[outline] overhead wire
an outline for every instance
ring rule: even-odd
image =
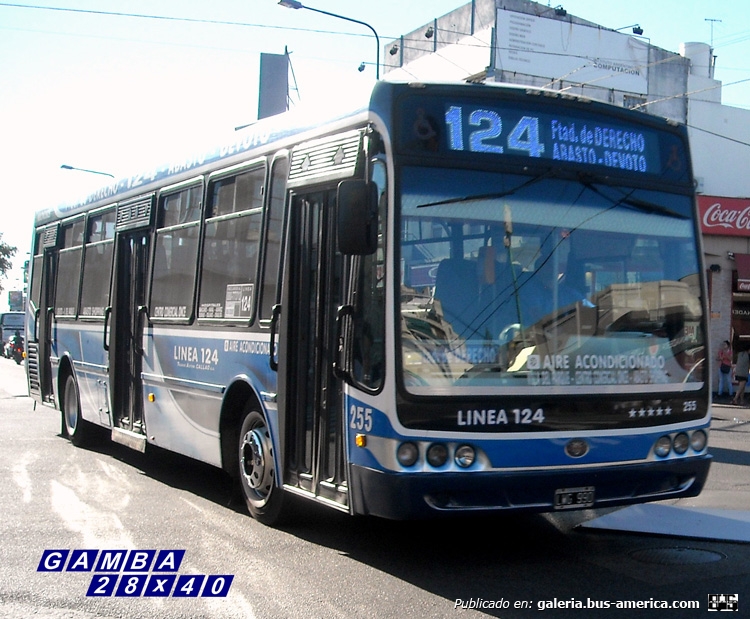
[[[201,24],[260,28],[307,32],[318,34],[327,34],[364,37],[369,37],[369,34],[349,32],[338,30],[328,30],[276,25],[212,19],[183,17],[114,11],[108,11],[89,9],[80,9],[64,7],[58,7],[0,2],[0,7],[18,8],[88,14],[104,16],[122,17]]]
[[[4,2],[0,2],[0,7],[66,12],[107,16],[122,17],[191,23],[274,29],[308,32],[319,34],[328,34],[363,37],[370,37],[368,33],[357,33],[338,30],[327,30],[311,28],[305,28],[225,20],[158,15],[117,11],[109,11],[90,9],[84,9]],[[461,39],[450,44],[468,47],[487,47],[486,43],[480,40],[475,43],[470,43]],[[720,46],[735,44],[750,39],[750,33],[738,33],[739,39],[732,40]],[[567,56],[567,54],[556,52],[544,52],[535,50],[534,53],[556,56]],[[397,38],[402,43],[423,42],[419,39],[401,38]],[[453,31],[437,28],[441,30],[455,34],[476,37],[470,33],[453,33]],[[404,46],[404,49],[419,50],[423,47]],[[665,60],[661,60],[646,66],[647,68]],[[555,78],[551,83],[562,80],[566,76],[562,78]],[[615,57],[607,60],[617,60]]]
[[[732,86],[743,83],[750,82],[750,78],[748,78],[726,83],[721,83],[704,88],[688,92],[672,94],[634,106],[632,109],[639,109],[651,105],[673,99],[698,94],[719,88]],[[744,146],[750,146],[749,142],[728,136],[686,123],[684,124],[691,129],[713,135]],[[637,67],[647,69],[665,63],[677,61],[685,58],[680,55],[674,55]],[[610,78],[616,74],[612,73],[605,76],[581,83],[573,83],[569,86],[561,89],[561,92],[575,87],[593,86],[595,82]],[[565,75],[551,80],[545,87],[550,87],[558,82],[562,82],[568,77],[585,68],[585,63]],[[541,52],[533,49],[532,53],[569,57],[569,54],[564,54],[557,52]],[[410,49],[421,50],[421,47],[404,46],[404,49]],[[452,44],[461,45],[465,43],[458,41]],[[603,58],[607,60],[618,60],[615,58]],[[443,60],[448,60],[442,55]]]
[[[328,30],[282,26],[225,20],[183,17],[114,11],[35,5],[5,2],[0,2],[0,7],[53,11],[108,16],[217,25],[274,29],[349,36],[368,37],[370,34],[346,32],[338,30]],[[636,109],[671,99],[707,91],[723,85],[719,85],[688,93],[682,93],[670,95],[657,100],[649,101],[633,107]],[[720,38],[735,37],[715,47],[721,47],[743,42],[750,39],[750,33],[739,33],[735,35],[726,35]],[[422,42],[422,39],[415,39],[391,37],[400,41],[404,49],[424,50],[422,48],[403,45],[405,43]],[[477,39],[478,43],[470,43],[466,41],[456,41],[450,44],[470,47],[487,47],[486,43]],[[581,83],[575,83],[565,89],[575,86],[585,87],[613,76],[612,74]],[[560,82],[570,75],[584,68],[584,64],[564,76],[552,79],[549,84]],[[651,63],[642,68],[649,68],[658,64],[675,60],[682,56],[674,56]],[[536,50],[532,53],[559,56],[569,56],[558,52],[542,52]],[[750,81],[750,78],[723,84],[724,87],[731,86]],[[441,58],[462,69],[459,65],[444,56],[440,55]],[[464,35],[474,37],[473,33]],[[607,60],[618,60],[614,58]]]
[[[112,17],[121,17],[162,21],[266,29],[279,30],[317,34],[367,38],[371,38],[371,34],[365,33],[302,27],[244,22],[239,21],[159,15],[118,11],[107,11],[101,10],[24,4],[5,2],[0,2],[1,7],[63,12]],[[242,53],[260,53],[259,50],[250,50],[227,47],[218,47],[214,45],[203,45],[192,42],[188,43],[172,43],[161,40],[151,41],[118,37],[116,40],[182,47],[227,51],[234,51]],[[0,30],[10,30],[93,38],[104,38],[111,40],[111,36],[45,31],[41,30],[12,28],[5,26],[0,26]],[[331,62],[331,58],[319,58],[324,61]],[[340,60],[333,62],[343,63],[349,60]]]

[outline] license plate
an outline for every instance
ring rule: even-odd
[[[555,490],[554,505],[555,509],[559,510],[568,509],[579,509],[593,506],[595,495],[595,487],[591,486],[586,487],[568,488],[563,488]]]

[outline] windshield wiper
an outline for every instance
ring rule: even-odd
[[[660,205],[643,200],[630,197],[625,197],[617,203],[619,204],[626,204],[635,207],[640,210],[650,213],[654,213],[674,218],[683,219],[687,218],[682,214]]]
[[[619,199],[614,198],[606,194],[593,184],[592,180],[579,175],[579,182],[588,189],[607,200],[615,207],[625,205],[634,207],[641,211],[654,214],[658,214],[673,218],[685,220],[686,216],[669,208],[641,199],[632,197],[632,194],[635,189],[626,195]]]
[[[550,176],[551,172],[551,167],[543,173],[529,179],[512,189],[501,192],[482,194],[475,194],[457,198],[453,198],[417,205],[416,209],[451,204],[455,204],[490,199],[497,199],[512,195],[521,190],[536,183],[541,180]]]

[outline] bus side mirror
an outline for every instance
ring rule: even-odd
[[[378,223],[377,219],[378,207],[378,193],[376,184],[358,179],[342,181],[338,186],[337,201],[338,208],[337,233],[339,251],[345,255],[369,255],[374,253],[377,248]]]

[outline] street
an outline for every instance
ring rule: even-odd
[[[401,523],[368,518],[356,518],[304,504],[298,505],[296,521],[277,529],[262,526],[247,516],[228,479],[217,469],[162,451],[149,449],[145,455],[109,442],[90,450],[76,448],[59,436],[59,413],[26,398],[23,368],[0,358],[0,460],[7,483],[0,499],[2,514],[0,554],[0,616],[85,619],[93,617],[248,618],[313,617],[533,617],[542,612],[554,617],[699,617],[707,611],[709,595],[739,594],[739,607],[750,608],[750,543],[637,533],[577,526],[606,514],[594,510],[556,515],[526,515]],[[79,569],[115,550],[183,551],[176,579],[186,585],[210,581],[221,596],[192,595],[188,585],[184,596],[127,596],[127,581],[113,569],[108,579],[121,595],[95,595],[95,572],[78,569],[39,571],[43,557],[77,557]],[[750,409],[717,405],[710,443],[715,460],[703,495],[667,507],[750,511]],[[699,608],[660,609],[660,603],[681,604],[695,601]],[[618,615],[617,604],[624,601],[641,603]],[[706,519],[706,528],[721,520]]]

